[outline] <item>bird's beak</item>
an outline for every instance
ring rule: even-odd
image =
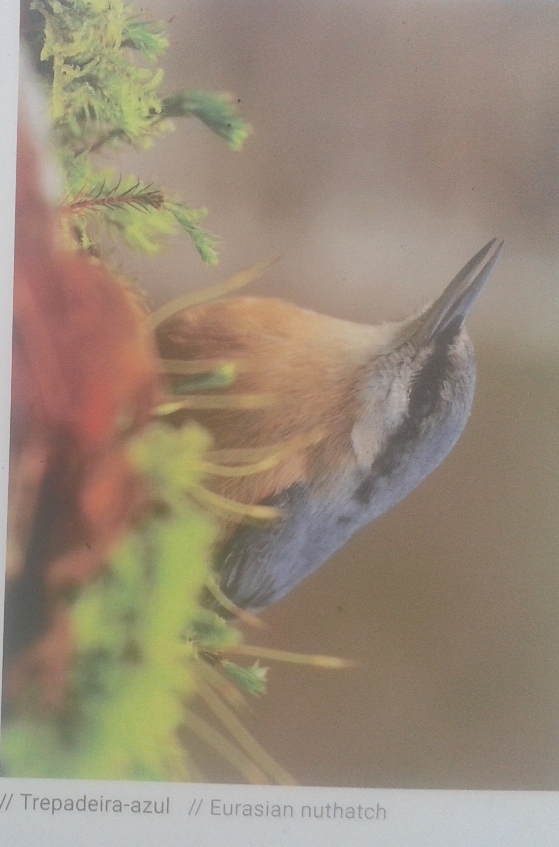
[[[501,252],[503,245],[502,241],[495,247],[496,239],[492,239],[466,264],[432,305],[427,308],[414,322],[412,333],[408,338],[418,345],[428,344],[436,335],[442,332],[455,320],[459,319],[461,325],[468,314],[486,283]]]

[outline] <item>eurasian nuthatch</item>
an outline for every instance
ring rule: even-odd
[[[180,312],[163,323],[157,332],[160,354],[171,360],[223,360],[238,363],[238,375],[227,393],[271,396],[275,401],[250,408],[197,412],[196,417],[213,433],[219,449],[258,448],[300,442],[275,466],[248,476],[222,479],[213,485],[214,491],[248,504],[266,503],[280,510],[276,521],[242,523],[225,540],[216,560],[221,589],[237,606],[254,612],[280,599],[332,555],[356,530],[378,517],[416,487],[448,454],[463,430],[471,408],[475,378],[474,352],[463,323],[494,267],[502,247],[492,240],[466,264],[442,294],[421,312],[400,322],[368,326],[328,317],[275,299],[246,297],[218,300]]]

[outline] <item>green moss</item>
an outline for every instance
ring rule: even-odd
[[[131,4],[116,0],[33,0],[31,7],[44,21],[43,37],[34,30],[30,39],[31,48],[40,53],[34,57],[48,85],[55,140],[62,166],[65,196],[61,198],[68,223],[66,230],[81,249],[97,252],[95,225],[100,219],[132,248],[152,254],[165,247],[170,237],[185,231],[205,263],[214,264],[218,261],[218,239],[200,226],[206,210],[193,208],[162,188],[147,186],[137,177],[120,175],[97,165],[95,154],[102,149],[114,149],[129,144],[145,149],[151,148],[161,136],[174,128],[171,118],[196,117],[235,150],[239,150],[250,133],[250,127],[239,114],[230,94],[183,90],[164,97],[160,91],[165,74],[155,64],[168,45],[164,23],[140,19]]]

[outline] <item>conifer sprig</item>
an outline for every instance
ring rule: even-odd
[[[82,192],[73,199],[64,204],[61,211],[63,215],[79,215],[104,209],[131,206],[136,209],[154,208],[159,210],[165,201],[164,193],[158,189],[152,189],[152,184],[143,184],[138,180],[127,188],[122,188],[120,179],[113,187],[107,187],[105,182],[100,183],[94,190],[87,195]]]
[[[99,223],[120,236],[128,246],[152,254],[159,252],[165,247],[168,239],[182,230],[187,233],[206,264],[215,265],[219,261],[218,238],[200,226],[207,210],[192,208],[170,197],[162,190],[131,176],[123,179],[110,170],[97,173],[83,171],[86,182],[80,191],[62,205],[61,212],[63,223],[71,223],[73,238],[77,238],[83,250],[91,250],[95,237],[91,230],[92,226]],[[91,182],[97,176],[102,178],[97,184]]]

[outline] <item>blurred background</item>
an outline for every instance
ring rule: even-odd
[[[554,2],[415,2],[400,0],[150,0],[141,11],[170,22],[171,48],[165,60],[167,93],[183,87],[231,91],[255,130],[242,153],[232,153],[197,122],[184,122],[149,155],[139,155],[135,172],[175,191],[189,204],[208,206],[207,227],[223,238],[220,268],[205,270],[186,237],[161,258],[139,261],[135,269],[156,305],[188,290],[216,282],[258,260],[281,253],[282,259],[249,293],[280,297],[339,317],[368,322],[400,318],[439,293],[461,267],[491,236],[506,238],[506,251],[469,324],[478,357],[478,387],[472,418],[458,446],[444,464],[403,503],[362,532],[313,577],[264,616],[267,631],[246,633],[249,640],[285,649],[339,655],[357,660],[357,668],[337,671],[274,665],[266,696],[254,702],[245,722],[267,750],[303,784],[412,788],[559,789],[559,349],[556,332],[559,316],[559,6]],[[209,778],[234,782],[236,777],[217,761],[208,765]]]

